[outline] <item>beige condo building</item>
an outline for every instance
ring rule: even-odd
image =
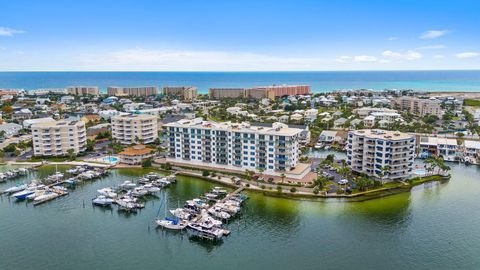
[[[136,87],[118,87],[112,86],[107,88],[107,91],[108,95],[113,96],[148,96],[157,95],[157,88],[156,86]]]
[[[197,89],[196,87],[184,86],[175,86],[171,87],[163,87],[162,91],[165,96],[173,97],[178,98],[189,101],[196,99],[197,95]]]
[[[68,155],[69,149],[73,149],[74,153],[77,154],[86,150],[86,134],[85,123],[82,121],[68,121],[62,120],[60,121],[51,121],[33,124],[31,127],[34,152],[34,156],[63,156]]]
[[[123,144],[131,144],[144,143],[142,144],[153,143],[158,137],[158,115],[142,114],[128,114],[126,115],[118,115],[111,118],[112,122],[111,124],[112,128],[112,137],[118,141]]]
[[[67,87],[67,93],[73,95],[99,95],[99,88],[95,86],[69,86],[71,87]]]

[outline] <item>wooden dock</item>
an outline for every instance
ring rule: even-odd
[[[238,188],[234,191],[228,194],[222,199],[218,202],[223,203],[231,197],[243,191],[245,188],[246,187],[242,186]]]

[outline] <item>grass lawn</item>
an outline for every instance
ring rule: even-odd
[[[32,158],[25,160],[22,161],[29,162],[38,162],[45,161],[58,162],[62,162],[70,160],[66,157],[32,157]]]
[[[478,106],[476,107],[480,106],[480,100],[472,99],[465,99],[464,101],[464,105],[467,106]]]

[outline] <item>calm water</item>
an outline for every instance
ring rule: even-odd
[[[345,89],[357,89],[361,88],[381,90],[386,88],[395,89],[411,89],[433,91],[480,91],[480,70],[475,71],[366,71],[312,72],[0,72],[0,88],[22,88],[27,90],[41,88],[61,88],[72,85],[91,85],[98,86],[105,91],[106,87],[114,85],[121,86],[131,86],[154,85],[161,86],[190,85],[197,86],[201,93],[206,93],[210,87],[248,87],[278,84],[307,84],[312,87],[312,91],[317,92]]]
[[[203,244],[189,239],[183,235],[154,229],[152,222],[158,210],[159,200],[153,199],[146,203],[146,208],[136,215],[126,215],[113,211],[92,207],[89,202],[98,188],[114,185],[146,172],[124,170],[114,171],[109,178],[86,184],[78,188],[68,196],[36,207],[2,197],[0,203],[0,269],[232,269],[446,269],[480,269],[480,210],[478,196],[480,192],[480,169],[474,166],[452,165],[453,177],[449,183],[420,186],[411,192],[365,202],[319,201],[288,200],[253,194],[247,204],[242,219],[233,221],[229,226],[233,233],[220,245]],[[190,178],[181,178],[176,185],[166,190],[171,208],[176,207],[177,202],[192,198],[212,187],[212,183]],[[53,169],[49,168],[39,171],[44,175]],[[0,184],[2,190],[14,183]]]

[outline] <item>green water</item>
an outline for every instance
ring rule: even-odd
[[[478,195],[480,191],[480,168],[472,166],[452,165],[452,178],[450,182],[441,184],[429,184],[417,187],[411,192],[363,202],[344,202],[336,200],[318,201],[287,200],[279,198],[265,197],[260,194],[250,194],[241,219],[234,220],[229,226],[233,233],[220,244],[212,245],[190,239],[185,235],[155,229],[152,221],[158,212],[159,200],[154,198],[147,201],[146,208],[137,214],[127,215],[113,211],[92,207],[90,201],[97,189],[118,184],[146,172],[141,170],[116,170],[107,178],[83,185],[67,196],[36,207],[2,197],[0,203],[0,269],[225,269],[480,269],[480,211]],[[181,176],[177,184],[166,190],[170,208],[176,207],[177,203],[197,196],[216,184]],[[37,173],[44,175],[52,172],[54,168],[44,168]],[[0,185],[0,191],[12,185],[12,181]],[[19,181],[36,177],[34,173]]]

